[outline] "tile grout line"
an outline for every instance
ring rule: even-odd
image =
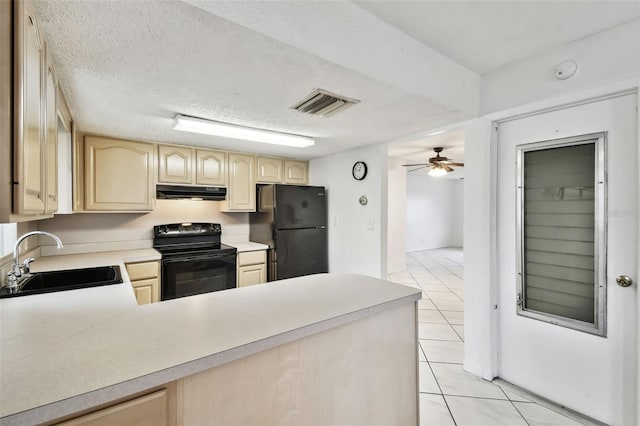
[[[427,358],[427,363],[430,370],[432,374],[437,386],[440,391],[440,395],[446,406],[452,421],[453,421],[454,425],[455,426],[457,426],[457,423],[450,408],[448,403],[444,397],[444,394],[436,376],[431,366],[431,363],[430,363]],[[426,358],[426,353],[425,356]]]
[[[531,425],[529,422],[516,406],[504,389],[500,386],[496,385],[501,391],[505,396],[510,403],[511,405],[522,418],[528,426],[532,426]]]

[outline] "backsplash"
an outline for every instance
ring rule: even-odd
[[[132,213],[83,213],[67,215],[60,215],[39,222],[39,229],[56,234],[63,241],[65,248],[59,251],[50,239],[42,238],[40,242],[43,256],[84,252],[147,248],[152,247],[153,234],[152,230],[154,225],[185,222],[204,222],[221,223],[223,232],[222,237],[223,241],[247,241],[249,236],[248,213],[224,213],[219,211],[220,202],[211,201],[168,200],[157,200],[155,209],[148,214]]]

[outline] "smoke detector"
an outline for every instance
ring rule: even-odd
[[[554,69],[554,74],[557,80],[565,80],[571,78],[575,74],[577,70],[577,63],[571,60],[567,60],[557,65]]]
[[[328,116],[347,108],[350,106],[360,102],[359,100],[353,99],[338,95],[322,89],[316,89],[300,101],[290,108],[305,113],[317,116]]]

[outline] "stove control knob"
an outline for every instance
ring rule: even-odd
[[[218,224],[213,224],[212,226],[212,230],[215,232],[221,232],[221,226]]]

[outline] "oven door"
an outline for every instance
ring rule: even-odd
[[[161,289],[161,300],[165,300],[228,289],[236,287],[236,254],[175,254],[168,257],[163,257],[162,262]]]

